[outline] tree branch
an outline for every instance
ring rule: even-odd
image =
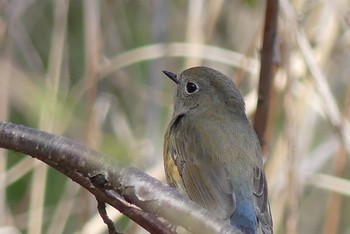
[[[276,40],[277,28],[278,6],[278,0],[267,0],[265,16],[265,20],[263,40],[263,44],[261,52],[261,64],[259,81],[258,100],[256,112],[254,120],[254,128],[256,132],[261,145],[264,146],[265,142],[265,135],[267,124],[270,99],[270,92],[272,83],[273,71],[273,64],[278,62],[279,58],[277,51]]]
[[[147,230],[152,233],[172,233],[168,226],[157,218],[161,217],[176,225],[182,226],[188,230],[195,233],[207,232],[208,233],[241,233],[224,221],[212,216],[209,212],[181,195],[172,188],[153,178],[135,168],[130,168],[118,169],[107,163],[102,155],[95,151],[89,149],[80,143],[71,139],[55,135],[10,123],[0,122],[0,147],[27,154],[42,161],[69,177],[92,193],[99,200],[107,203],[114,207]]]

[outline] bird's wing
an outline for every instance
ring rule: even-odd
[[[254,171],[254,192],[255,204],[255,208],[259,222],[260,228],[262,232],[262,233],[267,234],[273,233],[272,226],[273,226],[272,221],[272,220],[268,198],[267,184],[264,172],[263,172],[262,168],[258,167],[256,167]]]
[[[208,154],[211,152],[205,152],[199,136],[194,126],[179,127],[176,125],[181,125],[180,120],[173,123],[169,128],[166,134],[166,139],[168,136],[168,142],[165,142],[165,150],[164,155],[168,181],[179,190],[186,193],[192,200],[216,214],[220,217],[226,219],[232,215],[235,208],[235,199],[232,186],[228,179],[229,177],[224,167],[212,161]]]

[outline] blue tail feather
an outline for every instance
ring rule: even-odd
[[[239,202],[237,199],[236,207],[233,215],[231,216],[230,221],[231,225],[232,225],[241,230],[243,233],[248,234],[256,234],[257,226],[257,220],[255,210],[252,202]]]

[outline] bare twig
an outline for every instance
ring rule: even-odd
[[[261,63],[259,83],[258,100],[256,112],[254,119],[254,128],[256,132],[262,146],[264,146],[265,142],[265,132],[267,124],[270,99],[270,91],[272,82],[273,72],[273,65],[274,61],[274,56],[276,56],[276,41],[277,27],[278,5],[278,0],[268,0],[266,5],[265,20],[263,40],[263,44],[261,52]]]
[[[108,227],[109,234],[121,234],[115,228],[113,221],[109,218],[107,213],[106,210],[106,206],[104,202],[98,199],[97,200],[98,204],[97,208],[100,215],[104,222]]]

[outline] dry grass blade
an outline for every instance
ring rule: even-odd
[[[60,84],[64,48],[66,36],[66,31],[68,11],[68,0],[57,0],[54,5],[55,14],[54,15],[54,26],[51,41],[51,50],[49,61],[49,65],[46,82],[47,88],[52,92],[47,105],[42,105],[41,114],[39,122],[39,126],[41,129],[45,129],[49,131],[55,131],[55,127],[57,106],[57,101]],[[45,198],[45,194],[48,166],[36,162],[33,172],[32,185],[33,188],[30,194],[30,201],[28,225],[29,229],[27,233],[32,234],[42,233],[44,213],[43,212]]]
[[[104,78],[113,72],[124,67],[147,60],[150,60],[165,57],[198,57],[202,59],[218,62],[245,70],[254,74],[257,74],[258,62],[256,59],[249,58],[239,53],[229,50],[213,46],[199,44],[183,43],[167,43],[163,44],[158,44],[150,45],[128,51],[129,52],[122,53],[111,59],[106,59],[99,69],[101,78]]]
[[[315,174],[310,176],[308,180],[308,184],[313,185],[319,188],[330,191],[340,193],[338,194],[344,195],[350,197],[350,184],[349,180],[337,177],[330,175],[319,174]]]

